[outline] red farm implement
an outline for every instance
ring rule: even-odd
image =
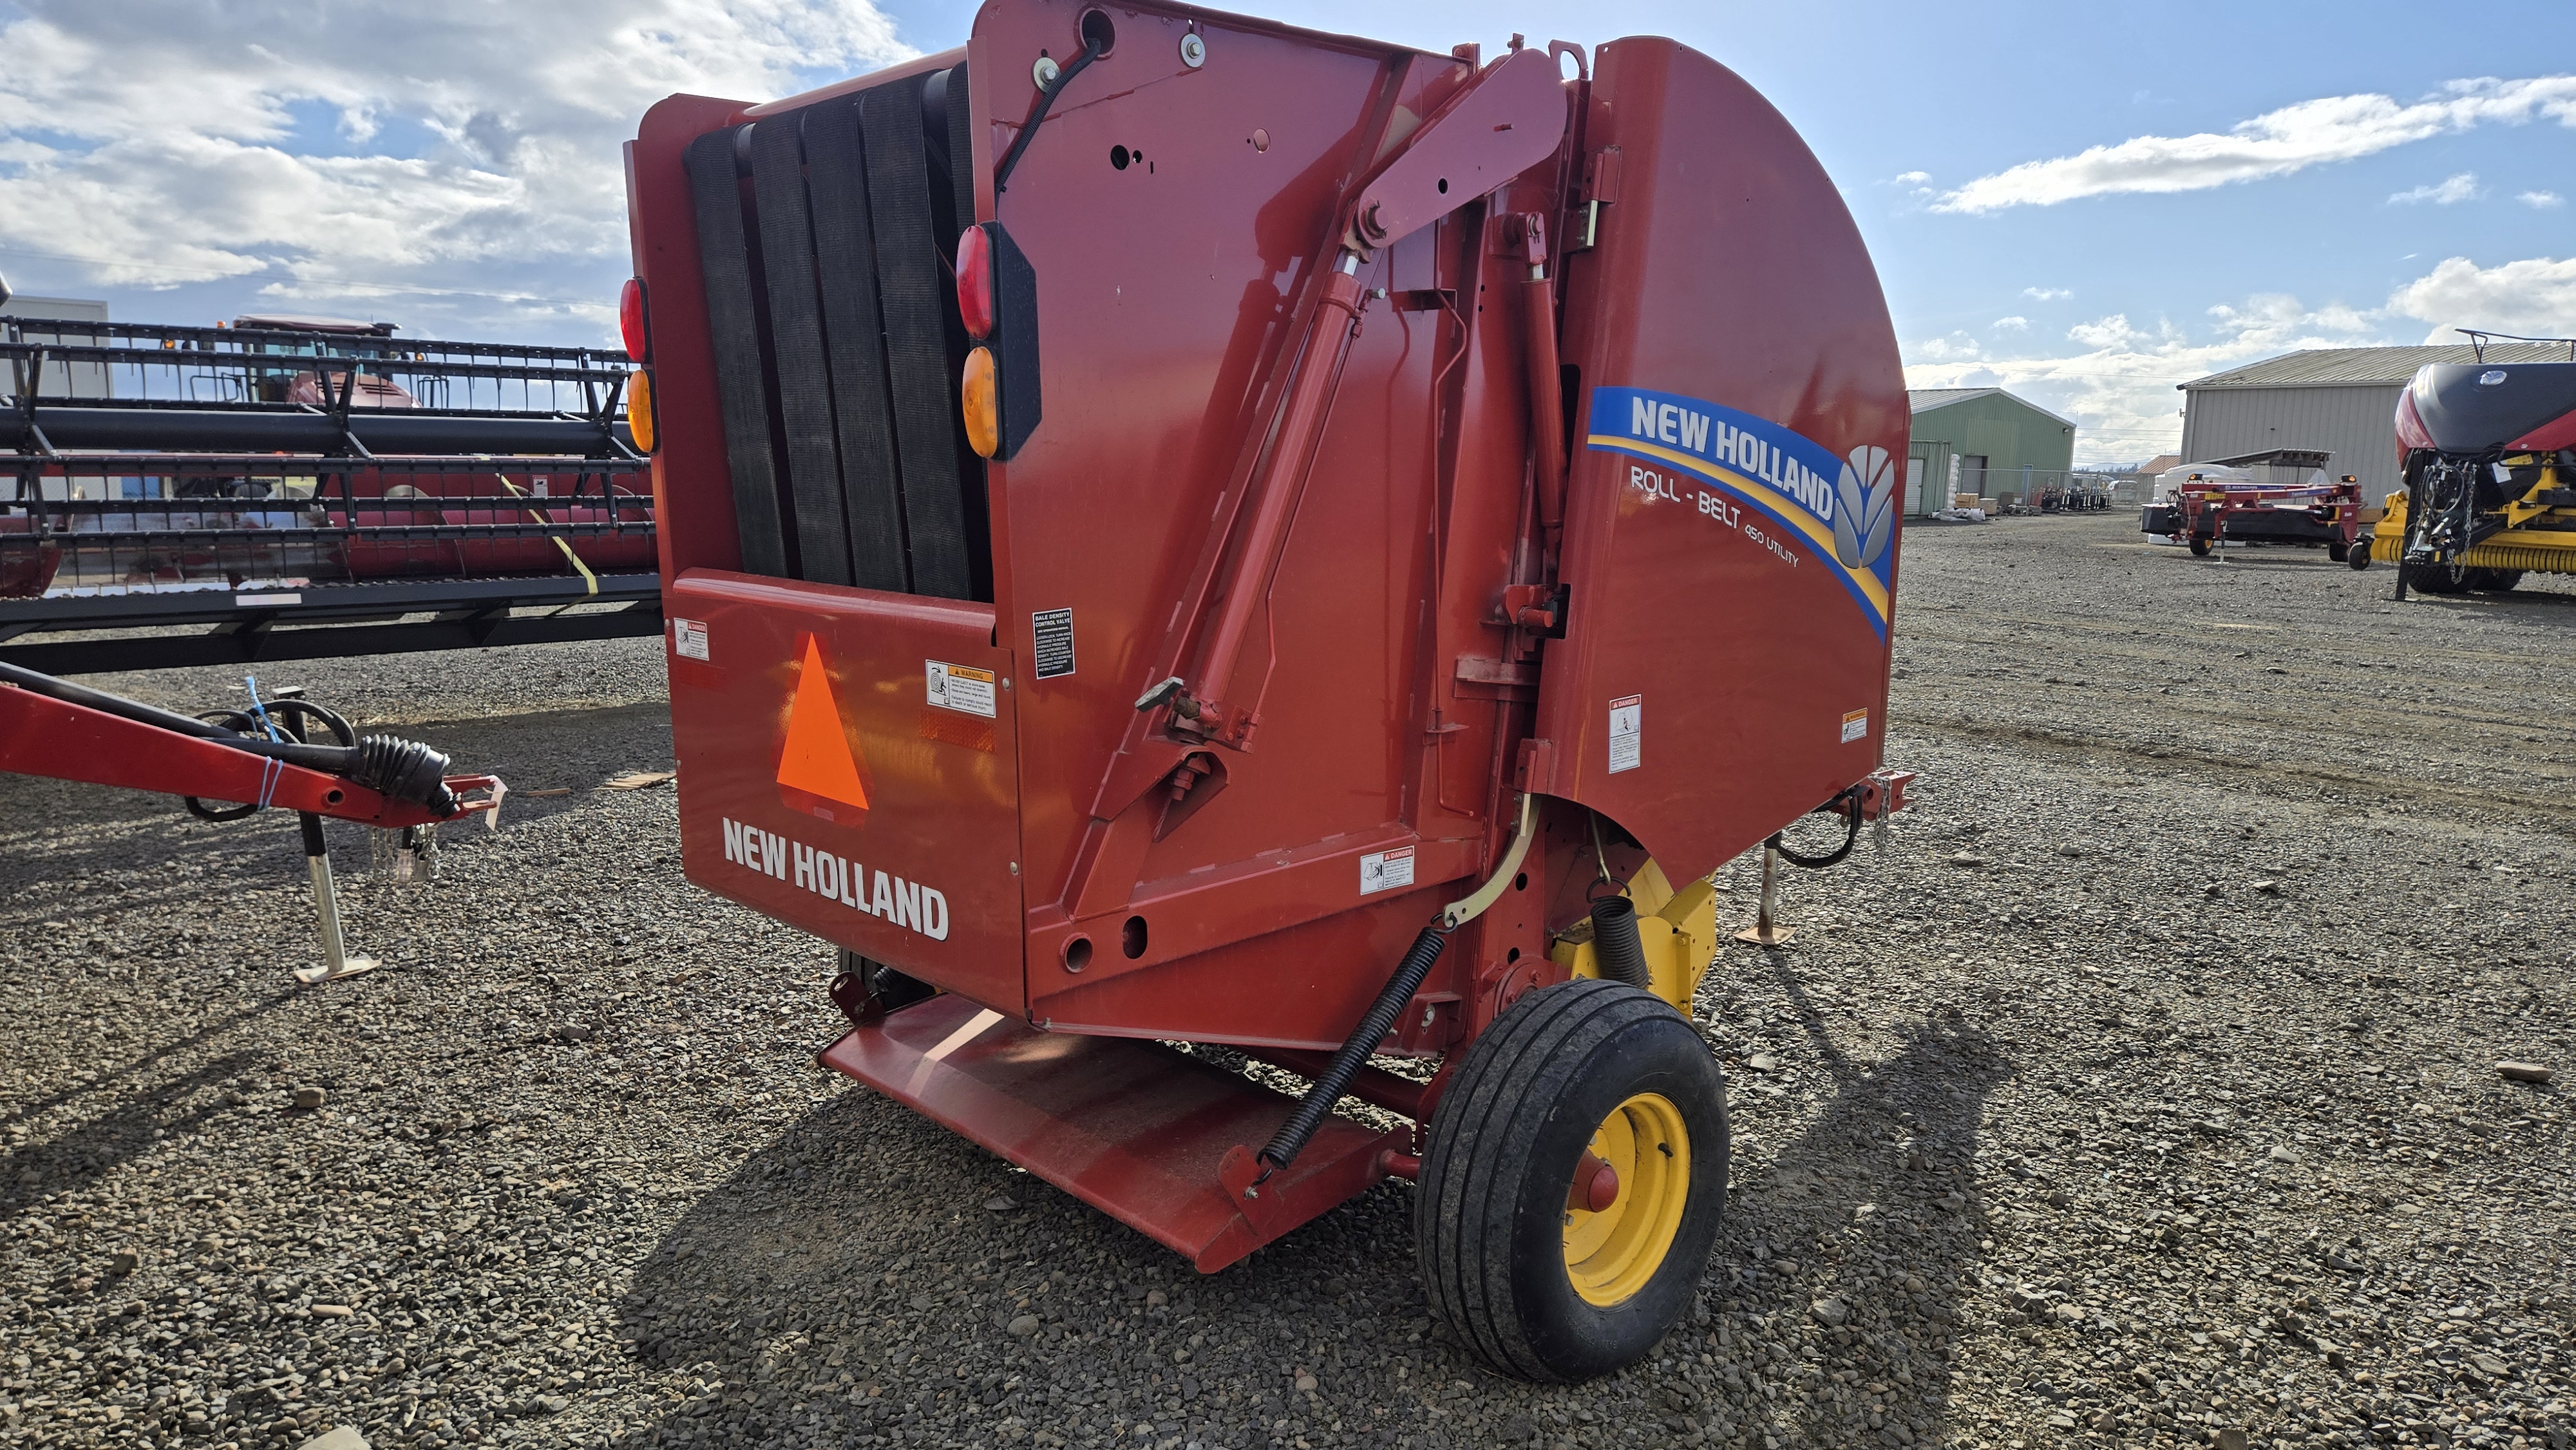
[[[371,969],[375,961],[346,956],[322,820],[327,816],[400,833],[401,848],[414,858],[427,852],[436,826],[476,814],[492,824],[507,789],[492,775],[447,775],[448,757],[418,742],[382,735],[361,736],[342,716],[300,697],[250,701],[250,708],[184,716],[0,661],[0,772],[50,777],[180,796],[191,815],[212,822],[238,820],[270,807],[298,812],[324,952],[320,964],[296,971],[308,985]]]
[[[660,584],[647,467],[626,430],[627,361],[584,349],[397,339],[389,327],[311,319],[247,318],[230,327],[181,327],[12,316],[0,323],[0,442],[10,479],[0,485],[0,661],[61,673],[627,636],[659,631]]]
[[[2356,480],[2348,475],[2339,483],[2290,486],[2225,483],[2192,484],[2169,494],[2166,504],[2169,538],[2186,544],[2194,555],[2205,556],[2230,544],[2290,544],[2325,547],[2334,562],[2347,562],[2362,534],[2362,498]],[[2361,557],[2367,562],[2366,539]]]
[[[771,104],[676,95],[651,109],[628,153],[637,293],[646,308],[684,865],[695,882],[842,947],[848,1031],[823,1058],[1216,1271],[1390,1176],[1413,1181],[1432,1305],[1493,1365],[1534,1378],[1579,1379],[1645,1355],[1694,1294],[1723,1206],[1728,1147],[1720,1073],[1685,1015],[1716,947],[1711,871],[1819,810],[1850,836],[1900,805],[1904,776],[1880,770],[1907,400],[1875,272],[1836,190],[1784,119],[1729,70],[1663,38],[1440,55],[1177,6],[991,0],[964,48]],[[1315,1085],[1291,1099],[1169,1043],[1218,1045],[1287,1066]],[[1382,1129],[1330,1111],[1347,1094],[1394,1115]]]

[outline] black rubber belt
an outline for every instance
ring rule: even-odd
[[[956,230],[943,240],[952,270],[958,236],[977,222],[974,165],[972,152],[973,118],[967,65],[962,63],[948,71],[943,110],[948,189],[953,195]],[[952,451],[962,467],[961,495],[968,548],[971,598],[988,601],[993,598],[990,520],[986,462],[976,455],[965,433],[962,409],[952,408]],[[961,377],[966,354],[972,345],[955,306],[944,308],[951,356],[950,378]]]
[[[793,498],[800,578],[844,586],[851,582],[833,418],[803,171],[800,118],[791,112],[755,124],[751,144],[754,191],[769,309],[771,343],[790,490]]]
[[[921,76],[862,91],[860,105],[896,443],[914,594],[961,599],[973,596],[962,482],[954,438],[959,425],[946,322],[950,284],[935,238],[923,138]]]
[[[807,110],[804,137],[809,169],[808,183],[842,474],[852,584],[901,593],[911,591],[876,275],[877,267],[857,101],[828,101]]]
[[[702,268],[743,572],[785,578],[789,571],[775,474],[763,358],[741,211],[735,155],[735,127],[696,137],[684,155],[695,207]]]

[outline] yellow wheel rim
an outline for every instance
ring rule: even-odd
[[[1679,1228],[1688,1200],[1691,1172],[1688,1130],[1676,1105],[1658,1093],[1632,1095],[1605,1118],[1591,1141],[1590,1151],[1617,1172],[1618,1192],[1612,1204],[1597,1213],[1569,1205],[1564,1218],[1564,1249],[1569,1278],[1580,1296],[1596,1306],[1616,1306],[1641,1291],[1661,1267]]]

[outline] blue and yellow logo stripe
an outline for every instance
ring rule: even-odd
[[[1809,541],[1817,558],[1832,570],[1869,612],[1878,631],[1883,634],[1891,605],[1886,586],[1874,573],[1855,573],[1843,567],[1837,559],[1831,529],[1765,484],[1731,470],[1721,469],[1671,449],[1633,439],[1595,434],[1585,440],[1590,448],[1631,454],[1667,464],[1723,488]]]
[[[1857,570],[1842,563],[1837,549],[1833,521],[1835,487],[1845,463],[1817,442],[1771,421],[1703,400],[1633,388],[1595,388],[1586,447],[1638,457],[1677,470],[1742,502],[1809,546],[1809,554],[1842,584],[1882,640],[1888,635],[1892,548]]]

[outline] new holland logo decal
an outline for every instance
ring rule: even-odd
[[[1700,512],[1737,523],[1733,499],[1767,518],[1781,539],[1768,539],[1759,528],[1738,526],[1779,556],[1794,561],[1792,546],[1800,544],[1843,585],[1881,639],[1886,638],[1894,564],[1892,545],[1901,493],[1894,461],[1885,449],[1864,445],[1839,458],[1821,444],[1779,424],[1708,401],[1648,390],[1605,386],[1594,389],[1587,446],[1652,461],[1686,476],[1701,489]],[[1688,503],[1645,469],[1633,469],[1631,484]]]

